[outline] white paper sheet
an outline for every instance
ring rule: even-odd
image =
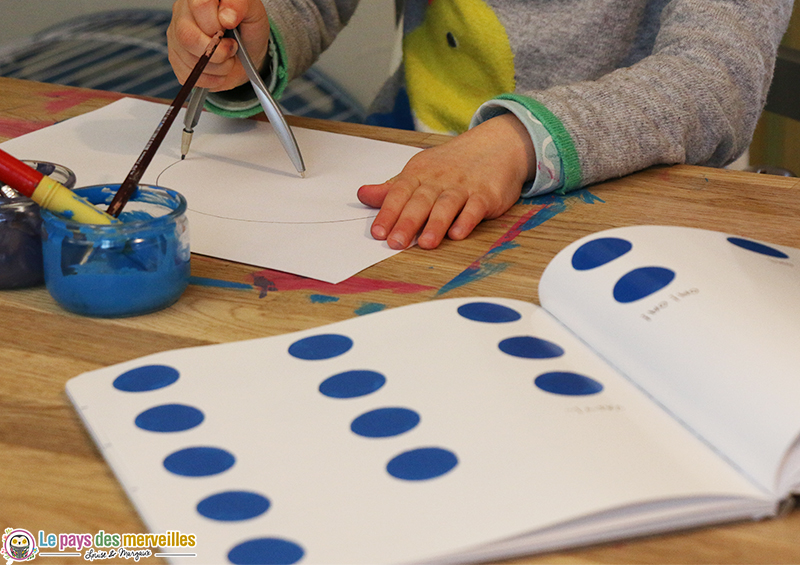
[[[199,563],[236,562],[230,551],[261,539],[261,562],[290,563],[269,552],[276,539],[302,552],[303,563],[370,564],[441,560],[442,556],[625,505],[634,507],[605,523],[586,520],[571,542],[636,531],[636,504],[652,502],[650,528],[691,525],[691,520],[671,519],[669,514],[690,501],[727,503],[743,517],[772,505],[753,487],[613,370],[597,361],[584,345],[540,308],[524,302],[496,299],[449,299],[397,308],[302,332],[249,341],[165,352],[84,374],[68,382],[67,393],[151,531],[177,530],[197,535]],[[269,500],[270,507],[258,515],[225,521],[201,513],[201,501],[233,491],[246,491]],[[233,465],[195,477],[170,471],[168,462],[198,446],[229,453]],[[174,431],[152,431],[138,421],[152,411],[172,412],[176,403],[203,414],[202,421]],[[418,478],[400,477],[389,469],[397,456],[429,449],[455,457],[455,466],[438,467],[439,459],[409,465]],[[505,352],[518,338],[538,351],[534,337],[555,345],[554,356],[538,358]],[[342,387],[352,394],[335,396],[325,385],[377,374],[385,381],[368,389]],[[385,408],[419,416],[410,428],[396,427],[404,418],[387,417],[372,428],[357,425]],[[562,372],[580,374],[599,387],[586,390],[560,386],[571,379]],[[518,543],[516,551],[534,551],[554,541],[544,536],[535,544]],[[477,301],[491,316],[475,318],[463,312]],[[159,385],[131,391],[124,383],[140,381]],[[300,344],[316,344],[308,357],[294,350]],[[538,377],[551,373],[555,387],[540,384]],[[247,505],[231,504],[229,511],[246,514]],[[397,432],[365,437],[364,429]],[[753,496],[749,510],[735,504]],[[159,370],[177,379],[159,381]],[[191,469],[207,468],[199,458]],[[697,521],[715,516],[697,512]],[[162,421],[181,424],[182,417]]]
[[[300,179],[269,123],[223,118],[204,111],[196,130],[188,157],[181,162],[180,152],[183,112],[177,118],[141,181],[170,188],[182,193],[188,200],[192,252],[199,253],[337,283],[398,252],[369,236],[369,227],[377,211],[360,204],[355,194],[360,185],[383,182],[398,173],[419,148],[300,128],[292,128],[307,166],[306,177]],[[18,158],[54,162],[70,167],[77,175],[77,186],[122,182],[163,117],[166,105],[125,98],[105,107],[3,143],[2,148]]]

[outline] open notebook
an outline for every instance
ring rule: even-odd
[[[192,550],[202,562],[351,563],[466,562],[501,558],[717,522],[773,516],[800,484],[800,377],[800,250],[699,229],[640,225],[601,232],[572,243],[552,260],[538,285],[542,307],[522,301],[495,298],[445,299],[392,309],[306,331],[253,340],[164,352],[84,374],[69,381],[66,392],[151,532],[179,531],[197,536]]]

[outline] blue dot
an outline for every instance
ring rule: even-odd
[[[396,436],[412,429],[419,423],[420,417],[418,413],[410,409],[393,407],[376,409],[365,413],[357,417],[351,424],[351,430],[355,433],[364,437],[377,438]]]
[[[230,562],[237,565],[290,565],[298,562],[303,557],[305,552],[302,547],[295,543],[287,540],[276,538],[256,538],[239,544],[230,550],[227,557]]]
[[[500,342],[499,346],[500,350],[512,356],[531,359],[542,359],[555,358],[564,354],[564,350],[559,346],[546,340],[530,336],[519,336],[508,338]]]
[[[576,396],[590,395],[598,393],[603,390],[603,385],[597,381],[583,375],[569,372],[551,372],[540,375],[535,379],[534,384],[539,388],[547,392],[563,395]]]
[[[165,468],[172,473],[183,476],[192,477],[210,476],[221,473],[233,466],[235,459],[233,455],[222,449],[211,447],[191,447],[174,452],[165,458],[163,462]]]
[[[203,413],[196,408],[190,406],[179,404],[167,404],[154,407],[144,411],[135,418],[135,425],[140,428],[148,431],[159,432],[171,432],[184,431],[196,427],[203,421],[204,417]]]
[[[319,391],[324,395],[333,398],[351,398],[363,396],[376,391],[382,387],[386,382],[386,378],[378,372],[366,370],[353,370],[336,374],[328,378],[320,384]]]
[[[116,389],[127,392],[142,392],[155,390],[169,386],[179,379],[179,374],[177,370],[171,367],[163,365],[149,365],[130,370],[117,377],[112,384]]]
[[[521,314],[514,310],[505,306],[486,302],[471,302],[473,303],[464,304],[459,307],[457,311],[463,317],[475,321],[490,323],[504,323],[516,321],[521,318]]]
[[[572,265],[574,269],[583,271],[592,269],[603,265],[612,261],[625,254],[632,249],[632,245],[629,241],[618,238],[607,237],[593,240],[581,245],[574,253],[572,257]]]
[[[613,295],[616,300],[621,303],[630,303],[645,297],[654,293],[668,285],[675,277],[674,271],[661,267],[641,267],[633,270],[622,276],[615,285],[613,291]]]
[[[239,521],[254,518],[266,512],[270,505],[270,501],[265,497],[256,493],[244,491],[227,491],[212,495],[204,499],[197,504],[197,510],[201,515],[214,520],[223,521]]]
[[[776,258],[787,259],[789,256],[781,251],[761,243],[736,237],[730,237],[726,239],[731,243],[741,248],[758,253]]]
[[[346,336],[334,334],[325,334],[308,337],[294,342],[289,348],[288,353],[297,358],[307,360],[319,360],[332,358],[343,354],[349,350],[353,345],[353,341]]]
[[[414,481],[432,479],[441,476],[453,469],[458,463],[458,459],[454,453],[446,449],[431,447],[415,449],[401,453],[392,459],[387,465],[387,473],[399,479]]]

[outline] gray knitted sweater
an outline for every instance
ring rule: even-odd
[[[500,112],[512,111],[526,124],[537,151],[539,170],[526,195],[554,190],[563,191],[631,173],[655,164],[684,163],[723,166],[741,155],[749,144],[768,91],[778,45],[787,27],[793,0],[431,0],[406,0],[404,11],[404,63],[379,94],[373,108],[378,113],[398,109],[397,96],[408,97],[413,122],[418,129],[457,133]],[[286,81],[305,72],[350,18],[358,0],[263,0],[271,22],[275,61],[273,79],[278,95]],[[212,100],[223,110],[233,110],[223,93]]]

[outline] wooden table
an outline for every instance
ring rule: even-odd
[[[716,229],[778,244],[800,247],[800,179],[688,166],[659,167],[563,196],[547,196],[521,201],[499,219],[483,223],[465,242],[446,241],[433,252],[413,248],[384,261],[337,285],[206,257],[192,256],[192,283],[177,304],[159,313],[128,319],[97,319],[80,317],[60,310],[43,287],[0,292],[0,527],[25,528],[34,533],[146,532],[142,523],[67,400],[63,389],[67,380],[83,372],[163,350],[260,337],[309,328],[382,309],[444,297],[499,296],[539,302],[536,287],[544,267],[560,249],[579,237],[607,228],[639,224],[677,225]],[[714,527],[520,559],[516,563],[800,563],[800,510],[780,519]],[[120,97],[116,94],[0,78],[0,142],[100,107]],[[339,123],[290,118],[292,124],[406,143],[422,147],[441,143],[445,137]],[[75,556],[63,562],[80,562]]]

